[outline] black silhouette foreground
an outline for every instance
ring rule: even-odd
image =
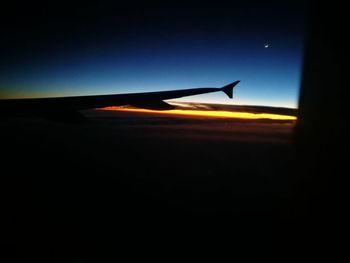
[[[232,98],[233,88],[241,81],[236,81],[220,88],[200,88],[177,90],[140,93],[120,94],[106,95],[80,96],[68,97],[44,98],[22,99],[14,99],[0,100],[0,114],[6,116],[36,116],[54,120],[64,120],[66,121],[79,119],[83,117],[78,111],[82,110],[112,106],[116,106],[129,105],[145,109],[160,110],[171,110],[175,107],[163,101],[166,100],[189,96],[222,91],[230,98]]]
[[[126,253],[134,256],[133,248],[146,248],[145,244],[163,243],[169,249],[171,242],[189,242],[186,235],[194,235],[196,239],[208,240],[209,235],[232,235],[231,240],[251,258],[257,255],[246,251],[251,248],[261,247],[260,257],[269,253],[273,239],[271,235],[276,227],[281,207],[281,194],[286,192],[288,185],[286,173],[294,165],[291,147],[292,133],[295,121],[286,121],[262,119],[254,120],[196,117],[180,115],[160,115],[154,112],[137,112],[94,110],[87,110],[82,113],[91,121],[74,124],[48,121],[38,118],[12,118],[0,122],[0,128],[3,137],[2,150],[5,154],[2,159],[3,174],[0,186],[5,221],[2,236],[8,243],[16,245],[20,251],[11,253],[20,260],[29,258],[28,262],[58,262],[115,262]],[[46,244],[29,246],[34,238]],[[64,243],[62,248],[55,245],[56,241]]]

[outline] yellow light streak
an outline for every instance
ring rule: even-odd
[[[251,119],[261,119],[284,120],[295,120],[298,119],[294,116],[274,114],[264,113],[237,112],[230,111],[226,111],[194,110],[178,110],[180,109],[173,110],[159,111],[153,110],[139,109],[133,108],[111,107],[107,107],[100,110],[108,110],[125,112],[146,113],[151,113],[163,115],[179,115],[196,116],[216,118],[228,118]]]

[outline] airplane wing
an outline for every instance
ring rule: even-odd
[[[200,88],[177,90],[141,93],[102,95],[65,97],[45,98],[21,99],[12,99],[0,100],[0,114],[4,116],[37,116],[52,119],[62,120],[72,118],[80,117],[78,111],[81,110],[114,106],[130,105],[141,108],[159,110],[166,110],[173,109],[173,106],[163,101],[178,98],[189,96],[222,91],[230,98],[232,97],[233,88],[241,81],[236,81],[220,88]]]

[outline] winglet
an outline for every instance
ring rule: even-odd
[[[228,97],[232,99],[233,95],[233,88],[241,81],[237,80],[239,81],[236,81],[225,86],[221,88],[221,92],[222,90]]]

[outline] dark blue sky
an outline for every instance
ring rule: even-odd
[[[259,1],[232,1],[228,3],[217,1],[207,3],[202,1],[172,2],[157,2],[137,1],[132,3],[116,4],[101,2],[97,4],[45,4],[10,7],[2,22],[1,33],[4,40],[1,44],[0,81],[0,97],[36,97],[139,92],[214,86],[218,87],[238,79],[242,81],[235,91],[235,97],[233,103],[222,94],[212,94],[190,97],[185,100],[190,101],[296,107],[298,98],[301,73],[303,41],[306,7],[304,1]]]

